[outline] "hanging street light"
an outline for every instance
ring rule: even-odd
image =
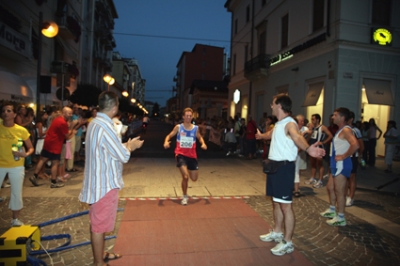
[[[39,11],[38,32],[38,48],[37,69],[37,74],[36,79],[37,77],[36,88],[36,115],[38,115],[40,111],[40,95],[41,81],[40,83],[41,77],[41,73],[42,51],[42,34],[46,37],[51,38],[55,37],[57,35],[58,31],[58,26],[56,23],[49,21],[43,22],[43,13]]]

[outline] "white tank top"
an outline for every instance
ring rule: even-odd
[[[292,117],[289,116],[275,123],[272,134],[270,149],[268,158],[271,160],[280,161],[295,161],[298,153],[298,149],[291,137],[285,133],[285,127],[287,123],[291,122],[295,123],[296,128],[297,124]]]
[[[346,128],[346,127],[351,129],[352,128],[348,126],[344,126],[343,128],[338,131],[335,135],[333,139],[335,152],[335,155],[342,155],[347,152],[348,148],[349,150],[350,145],[348,141],[344,139],[344,140],[339,138],[339,135],[344,128]],[[332,156],[332,152],[331,150],[331,154]]]

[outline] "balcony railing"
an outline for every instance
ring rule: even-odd
[[[245,77],[250,80],[252,80],[268,76],[268,72],[270,65],[270,56],[266,54],[261,54],[254,58],[253,58],[245,63]]]
[[[73,17],[66,14],[62,14],[64,15],[57,17],[57,23],[59,27],[60,31],[60,33],[65,36],[63,37],[69,38],[73,38],[75,42],[79,42],[80,37],[82,32],[81,27],[78,21],[74,18]]]

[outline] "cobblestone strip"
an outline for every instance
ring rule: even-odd
[[[400,265],[400,239],[372,225],[365,222],[360,218],[347,214],[346,217],[348,225],[344,227],[332,227],[326,224],[326,219],[319,216],[319,212],[327,208],[327,203],[317,197],[303,196],[294,200],[293,204],[296,220],[296,226],[293,239],[296,249],[303,253],[306,258],[316,265]],[[256,196],[243,200],[250,206],[265,220],[273,227],[273,212],[272,203],[270,199],[263,196]],[[266,232],[260,232],[261,235]]]

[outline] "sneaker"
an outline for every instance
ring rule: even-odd
[[[12,186],[8,183],[4,183],[2,186],[2,188],[8,188]]]
[[[326,221],[327,224],[333,226],[346,226],[346,220],[344,217],[343,220],[339,220],[338,216],[335,216],[335,217],[331,219]]]
[[[320,213],[321,216],[327,218],[332,218],[336,217],[336,213],[335,211],[331,211],[329,207],[328,209],[327,209],[323,212]]]
[[[238,158],[239,157],[241,158],[245,156],[241,154],[238,154]]]
[[[231,152],[229,150],[227,154],[226,155],[226,156],[230,156],[231,154]]]
[[[4,201],[3,200],[2,196],[1,198],[0,196],[0,202]]]
[[[346,207],[349,207],[353,205],[354,201],[352,198],[348,197],[346,197]]]
[[[266,242],[270,242],[274,241],[276,242],[280,242],[282,241],[284,237],[283,233],[277,233],[272,230],[270,230],[268,234],[261,235],[259,236],[260,240]]]
[[[305,181],[305,184],[310,185],[312,185],[316,183],[317,181],[315,178],[311,177],[308,181]]]
[[[51,182],[50,188],[59,188],[64,187],[64,183],[53,183]]]
[[[323,186],[323,185],[322,181],[319,181],[312,186],[315,188],[322,188]]]
[[[37,183],[37,178],[34,176],[29,178],[30,182],[34,185],[32,186],[39,186],[38,181]]]
[[[329,177],[329,174],[326,174],[322,177],[325,179]]]
[[[277,244],[274,248],[271,249],[272,254],[279,256],[281,256],[287,253],[291,253],[294,251],[294,247],[292,243],[288,243],[284,240],[281,241],[281,242]]]
[[[25,225],[24,224],[24,223],[17,219],[13,219],[11,223],[11,225],[12,227],[17,226]]]
[[[181,205],[182,205],[186,206],[188,202],[188,199],[190,199],[186,196],[184,196],[181,201]]]

